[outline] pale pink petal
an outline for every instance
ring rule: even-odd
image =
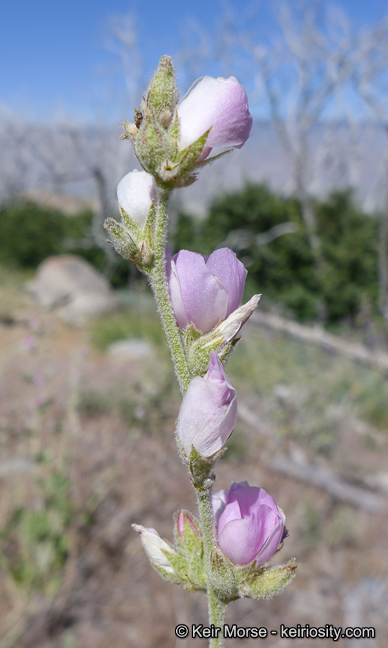
[[[197,80],[191,87],[182,100],[178,107],[178,112],[180,128],[180,146],[183,150],[211,128],[206,144],[207,149],[219,146],[229,146],[241,148],[249,136],[252,128],[252,117],[249,111],[247,97],[245,90],[233,76],[226,79],[222,77],[216,78],[206,76]],[[202,154],[201,159],[207,157]]]

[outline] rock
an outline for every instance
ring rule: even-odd
[[[50,310],[57,309],[58,315],[65,321],[79,325],[84,323],[92,316],[96,316],[111,311],[117,307],[117,299],[107,280],[102,276],[85,260],[75,255],[68,255],[49,257],[39,265],[35,280],[28,282],[26,288],[34,297],[40,306]]]
[[[109,345],[108,350],[108,354],[113,357],[120,360],[151,358],[155,353],[154,347],[149,343],[141,339],[133,338],[134,339],[120,340]]]

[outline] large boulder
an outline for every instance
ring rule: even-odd
[[[111,311],[117,307],[117,299],[107,280],[102,276],[85,260],[75,255],[68,254],[50,257],[41,263],[37,269],[36,278],[27,284],[27,289],[34,297],[40,306],[49,310],[56,310],[59,316],[65,321],[76,324],[83,324],[92,316],[100,315]]]

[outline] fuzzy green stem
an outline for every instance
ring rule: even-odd
[[[214,542],[214,536],[215,532],[213,516],[212,501],[212,485],[208,488],[196,488],[196,493],[201,524],[202,529],[205,564],[207,567],[207,571],[211,569],[210,559],[210,555]],[[207,577],[207,587],[209,620],[209,626],[212,624],[221,629],[217,637],[209,639],[209,648],[223,648],[224,643],[223,638],[223,628],[225,616],[227,608],[227,604],[219,599],[217,592],[211,585],[209,577]]]
[[[158,198],[156,210],[155,225],[153,242],[154,264],[150,274],[150,282],[154,293],[164,330],[170,350],[181,392],[185,393],[192,377],[189,369],[185,351],[180,332],[175,320],[170,300],[166,273],[165,246],[167,226],[169,191],[158,186]],[[211,551],[214,544],[214,526],[212,508],[212,483],[207,488],[203,486],[196,488],[197,497],[203,535],[205,562],[209,575],[211,569],[210,560]],[[213,624],[221,629],[218,637],[210,639],[209,648],[223,648],[223,626],[227,605],[219,599],[217,592],[213,587],[208,576],[207,581],[207,586],[209,617],[209,625]]]
[[[184,394],[187,389],[192,377],[190,373],[182,340],[172,309],[169,295],[166,272],[165,247],[168,213],[168,203],[170,191],[158,187],[158,198],[156,212],[154,238],[154,265],[150,274],[150,281],[161,318],[162,323],[171,354],[181,393]]]
[[[219,599],[216,591],[208,585],[207,596],[208,594],[209,625],[214,624],[214,626],[221,629],[217,637],[211,638],[209,642],[209,648],[223,648],[224,644],[223,631],[225,616],[227,608],[227,604],[223,602]]]

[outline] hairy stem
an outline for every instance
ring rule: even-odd
[[[208,575],[207,580],[208,611],[209,613],[209,626],[213,625],[221,629],[217,637],[211,638],[209,642],[209,648],[223,648],[224,643],[223,638],[223,628],[225,616],[227,608],[227,604],[219,599],[217,592],[211,584],[209,577],[209,572],[211,568],[210,559],[211,550],[214,545],[214,536],[215,532],[212,505],[212,485],[208,488],[196,488],[196,493],[201,524],[202,529],[205,563]]]
[[[165,244],[167,227],[169,191],[158,187],[158,197],[153,244],[154,258],[154,265],[150,274],[150,280],[171,354],[181,392],[185,393],[192,377],[190,372],[180,331],[176,323],[170,300],[166,273]],[[223,626],[227,605],[219,599],[217,592],[213,587],[209,578],[210,568],[211,570],[210,559],[211,550],[214,545],[214,526],[212,508],[212,483],[196,488],[196,492],[203,536],[205,559],[207,567],[207,584],[209,623],[221,629],[217,636],[210,639],[208,648],[223,648]]]
[[[184,394],[190,382],[191,377],[180,332],[175,320],[170,301],[166,273],[165,262],[165,245],[168,214],[167,210],[168,206],[168,201],[170,192],[164,189],[158,188],[158,199],[156,211],[155,229],[154,236],[154,255],[155,261],[154,266],[150,274],[150,281],[161,318],[162,323],[171,354],[181,393]]]

